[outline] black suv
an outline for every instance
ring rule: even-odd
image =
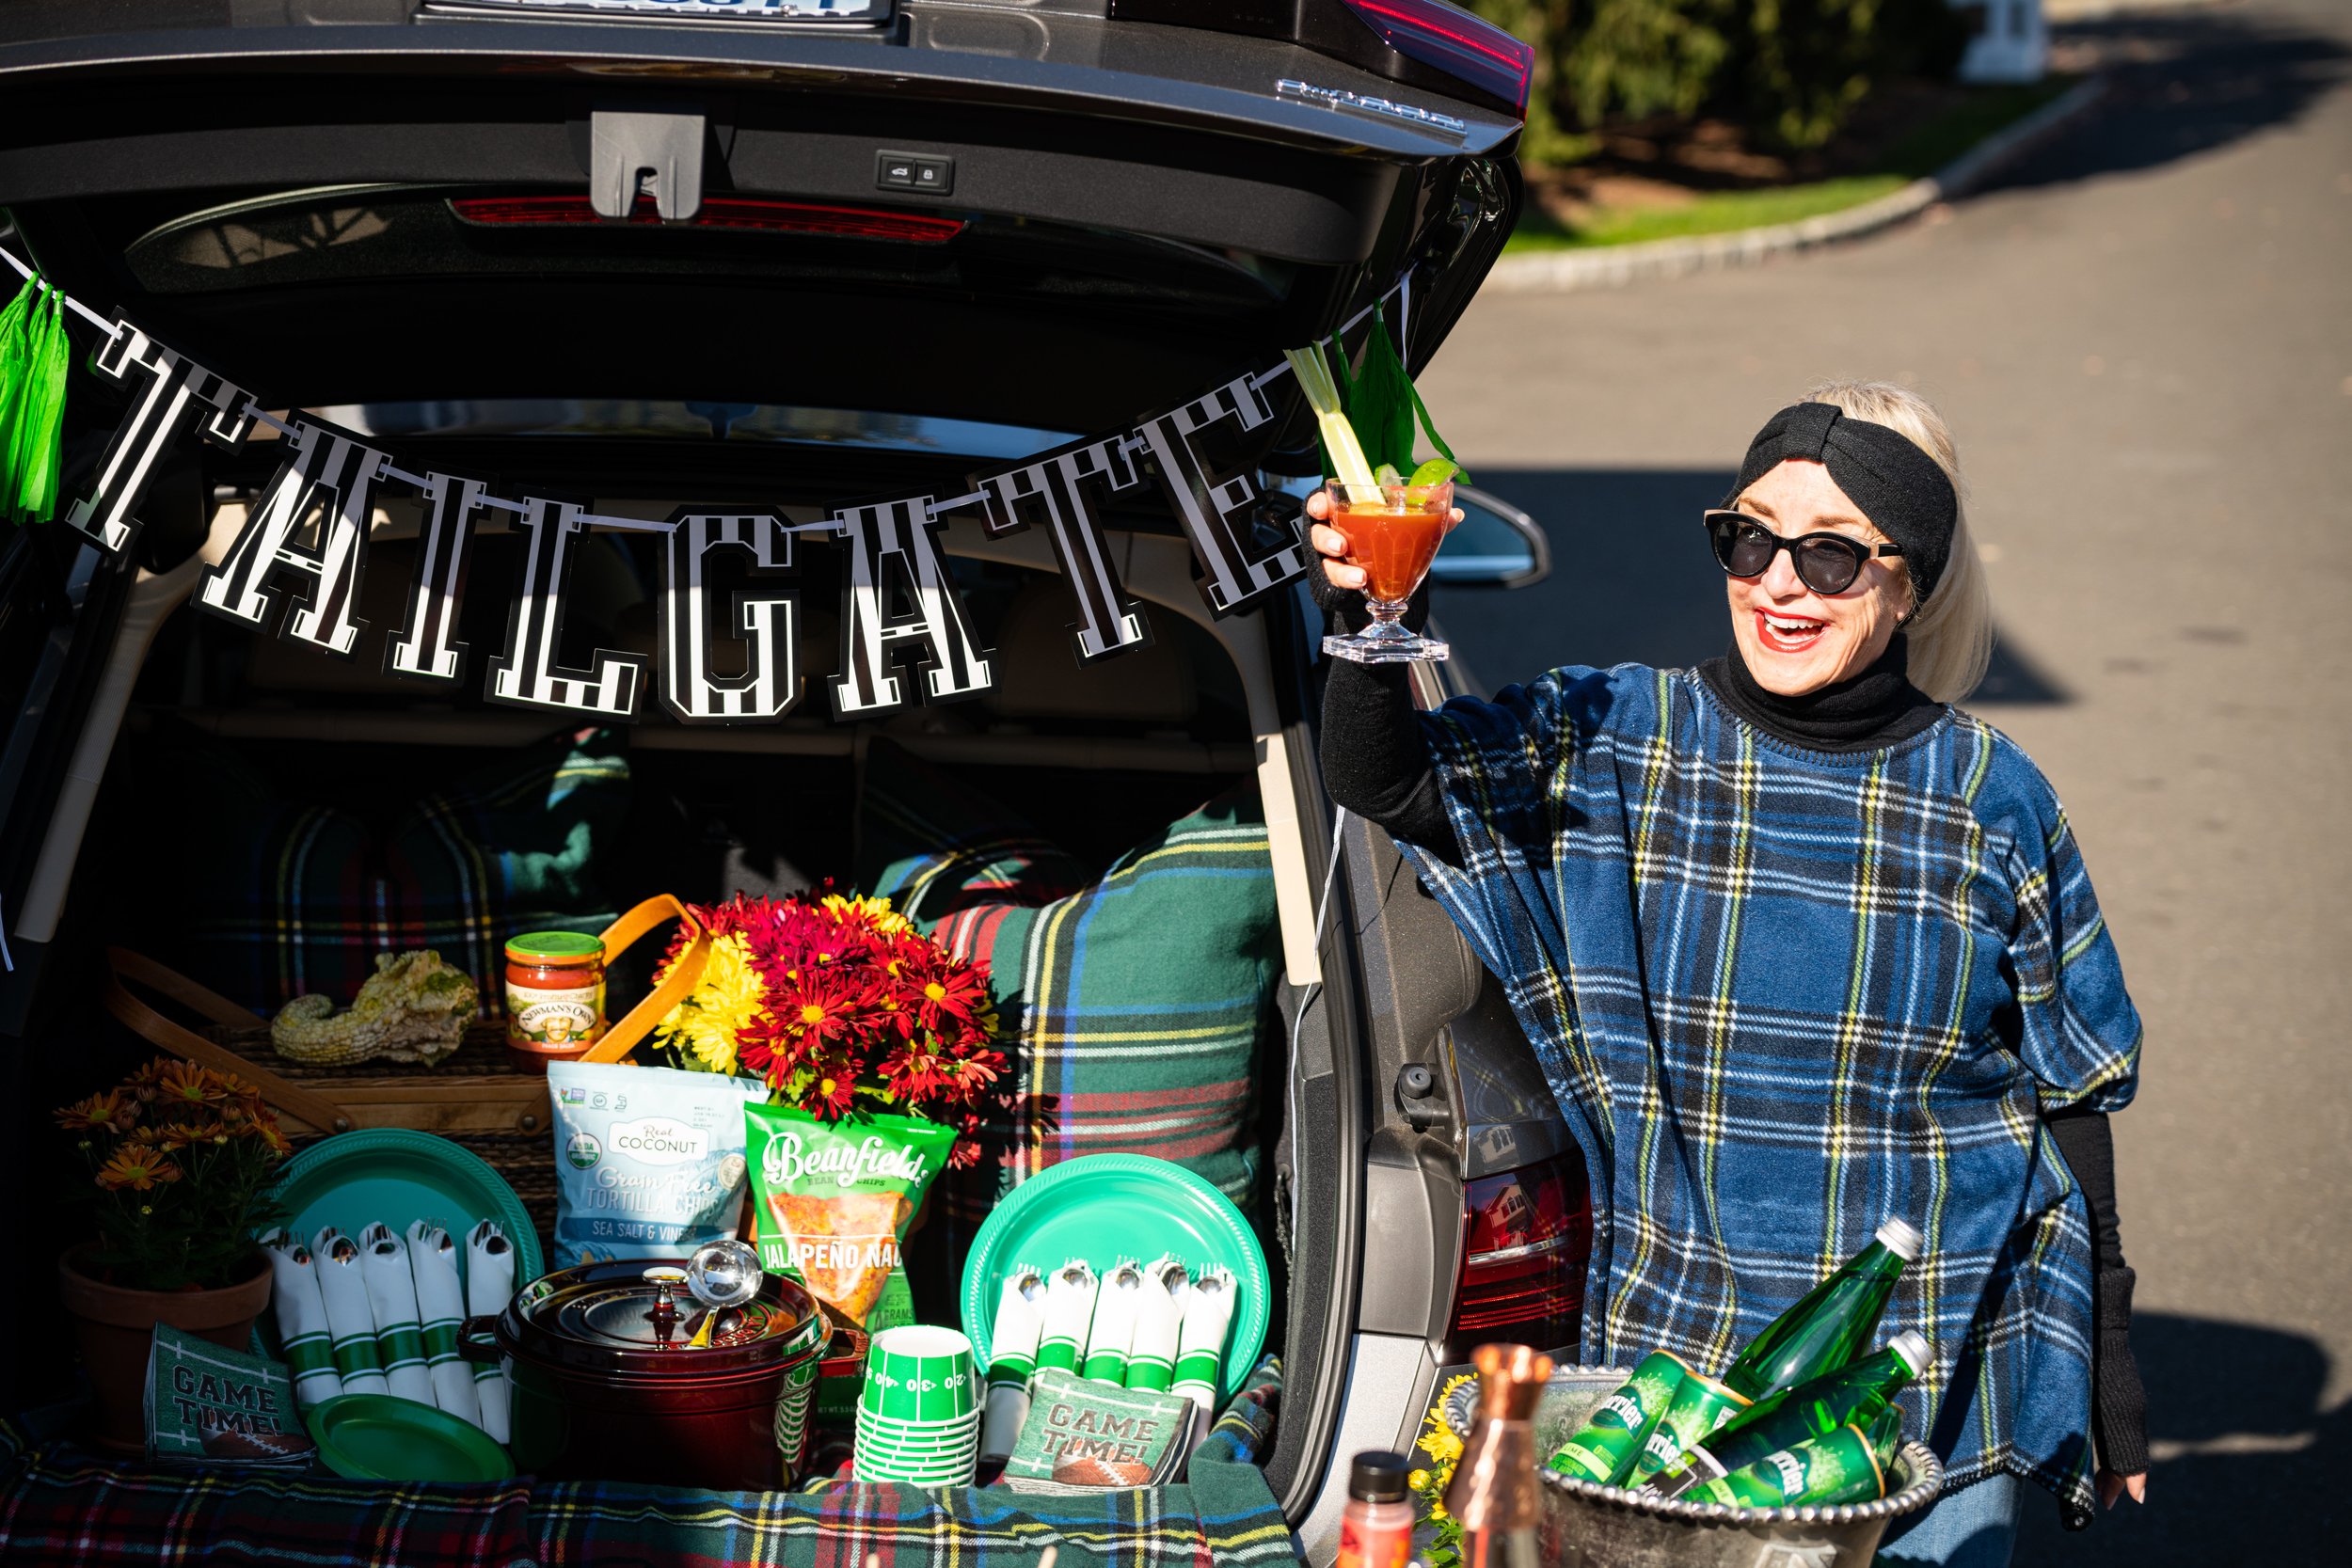
[[[1521,200],[1513,159],[1531,57],[1508,36],[1437,0],[7,0],[0,17],[0,244],[89,306],[250,387],[264,416],[297,410],[388,445],[409,468],[496,476],[506,494],[576,496],[600,517],[661,519],[683,504],[754,500],[803,520],[850,496],[960,493],[972,472],[1175,405],[1388,303],[1410,367],[1427,362],[1499,254]],[[1521,1035],[1474,959],[1377,831],[1333,817],[1315,771],[1317,619],[1297,575],[1216,610],[1148,451],[1143,483],[1107,496],[1104,535],[1152,631],[1149,646],[1081,666],[1072,656],[1073,599],[1044,529],[994,533],[961,516],[939,534],[996,674],[981,700],[839,720],[817,692],[841,645],[815,591],[799,641],[811,696],[768,725],[691,725],[650,703],[627,740],[638,785],[669,807],[668,892],[717,900],[775,870],[838,875],[856,760],[873,736],[1009,788],[1102,847],[1254,773],[1270,824],[1286,967],[1259,1105],[1287,1389],[1268,1476],[1311,1556],[1329,1555],[1348,1452],[1409,1445],[1442,1369],[1486,1338],[1574,1345],[1587,1229],[1582,1173]],[[131,1058],[96,1015],[99,953],[125,920],[169,921],[185,857],[161,832],[179,782],[140,762],[157,733],[198,731],[276,776],[354,793],[543,737],[555,720],[482,700],[480,661],[502,641],[512,538],[485,530],[466,603],[474,680],[450,692],[380,673],[421,525],[413,498],[374,508],[358,657],[342,662],[186,612],[192,584],[231,540],[277,462],[266,420],[235,451],[183,438],[158,459],[127,555],[110,554],[64,520],[0,536],[0,811],[1,1031],[9,1066],[9,1189],[46,1200],[44,1108],[97,1087]],[[1301,568],[1296,503],[1319,467],[1311,419],[1286,381],[1195,477],[1231,502],[1247,548]],[[563,628],[566,644],[654,651],[644,538],[618,532]],[[1478,505],[1439,561],[1441,578],[1502,584],[1541,571],[1541,535],[1507,507]],[[76,372],[66,436],[66,495],[89,496],[127,403],[125,383]],[[11,1366],[9,1409],[60,1397],[63,1370],[34,1350]],[[41,1343],[39,1290],[8,1292],[11,1344]],[[40,1280],[58,1238],[36,1224],[21,1247]]]

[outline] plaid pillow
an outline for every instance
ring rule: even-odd
[[[628,805],[629,769],[612,731],[592,730],[542,742],[425,796],[379,845],[356,815],[282,800],[273,780],[221,747],[189,760],[184,796],[197,814],[187,834],[185,944],[176,956],[192,976],[258,1012],[272,1013],[297,994],[323,994],[347,1005],[373,972],[375,955],[429,946],[477,980],[486,1016],[502,1013],[502,942],[515,930],[548,927],[597,930],[614,916],[594,876],[596,856],[616,834]]]
[[[1089,879],[1084,865],[1007,808],[886,740],[876,739],[868,752],[860,806],[856,863],[860,888],[892,897],[895,907],[926,926],[960,910],[990,903],[1041,904],[1080,888]]]
[[[942,1180],[932,1224],[958,1262],[969,1237],[1002,1195],[1044,1167],[1081,1155],[1118,1151],[1152,1154],[1185,1165],[1247,1208],[1257,1174],[1255,1069],[1279,971],[1279,938],[1269,843],[1254,784],[1200,807],[1126,852],[1100,880],[1041,904],[977,901],[966,889],[953,895],[954,912],[918,911],[918,920],[955,954],[988,960],[1009,1059],[1005,1106],[983,1126],[981,1164]],[[927,863],[893,864],[900,887],[924,886],[923,870],[956,860],[952,846]],[[908,811],[869,780],[867,806]]]

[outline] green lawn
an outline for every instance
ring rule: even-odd
[[[1869,202],[1941,167],[1987,136],[2050,102],[2074,85],[2073,79],[2054,78],[2037,84],[1986,88],[1903,139],[1888,151],[1883,171],[1800,184],[1746,191],[1706,193],[1681,207],[1598,208],[1576,229],[1564,228],[1539,210],[1531,209],[1505,246],[1505,254],[1611,245],[1725,232],[1805,219]]]

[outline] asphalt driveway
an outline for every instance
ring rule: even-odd
[[[2066,44],[2115,72],[2103,107],[1987,192],[1894,233],[1756,269],[1569,295],[1490,295],[1476,305],[1422,385],[1476,477],[1546,520],[1559,563],[1550,582],[1513,594],[1454,589],[1438,600],[1459,654],[1492,685],[1564,662],[1690,663],[1727,641],[1720,582],[1697,527],[1762,417],[1824,377],[1897,378],[1936,400],[1957,431],[2000,619],[2001,657],[1973,707],[2018,738],[2056,784],[2083,843],[2148,1029],[2140,1098],[2116,1123],[2125,1248],[2139,1275],[2136,1341],[2150,1388],[2155,1457],[2148,1509],[2123,1508],[2074,1538],[2035,1504],[2017,1560],[2135,1563],[2334,1560],[2352,1455],[2352,14],[2307,0],[2262,1],[2077,25]]]

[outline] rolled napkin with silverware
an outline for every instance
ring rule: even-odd
[[[274,1275],[273,1307],[282,1354],[293,1375],[295,1403],[304,1409],[340,1396],[343,1390],[333,1354],[333,1342],[317,1273],[310,1252],[280,1227],[264,1237],[262,1243]]]
[[[1192,1440],[1196,1444],[1205,1436],[1215,1418],[1224,1348],[1235,1307],[1235,1283],[1230,1268],[1216,1267],[1194,1279],[1184,1303],[1178,1354],[1170,1391],[1191,1398],[1197,1409]]]
[[[1023,1264],[1006,1276],[991,1331],[990,1358],[980,1451],[982,1460],[1002,1459],[1012,1451],[1029,1410],[1028,1383],[1033,1374],[1042,1323],[1041,1308],[1047,1287],[1040,1271]]]
[[[1098,1291],[1098,1279],[1090,1264],[1083,1259],[1073,1259],[1057,1269],[1048,1277],[1037,1361],[1038,1370],[1049,1368],[1075,1371],[1092,1319]]]
[[[406,1235],[428,1370],[436,1406],[480,1428],[482,1414],[472,1368],[458,1353],[458,1331],[466,1312],[456,1246],[447,1231],[421,1220],[411,1225]]]
[[[1189,1292],[1190,1274],[1185,1264],[1168,1254],[1145,1266],[1136,1307],[1134,1331],[1123,1384],[1128,1387],[1165,1392],[1170,1386],[1180,1343],[1184,1296]]]
[[[1136,1308],[1144,1278],[1139,1261],[1122,1259],[1100,1278],[1081,1373],[1088,1379],[1123,1385],[1133,1336]]]
[[[469,1315],[494,1317],[503,1312],[514,1295],[515,1251],[496,1222],[485,1219],[468,1234],[466,1295]],[[510,1391],[503,1363],[477,1364],[474,1370],[483,1430],[501,1445],[510,1439]]]
[[[343,1393],[387,1394],[390,1389],[380,1356],[375,1322],[363,1274],[363,1248],[331,1226],[321,1228],[312,1241],[311,1252],[332,1341],[333,1354]]]
[[[390,1393],[427,1405],[436,1405],[433,1384],[427,1366],[417,1297],[405,1240],[379,1221],[365,1227],[358,1238],[362,1250],[362,1275],[376,1325],[378,1346]]]

